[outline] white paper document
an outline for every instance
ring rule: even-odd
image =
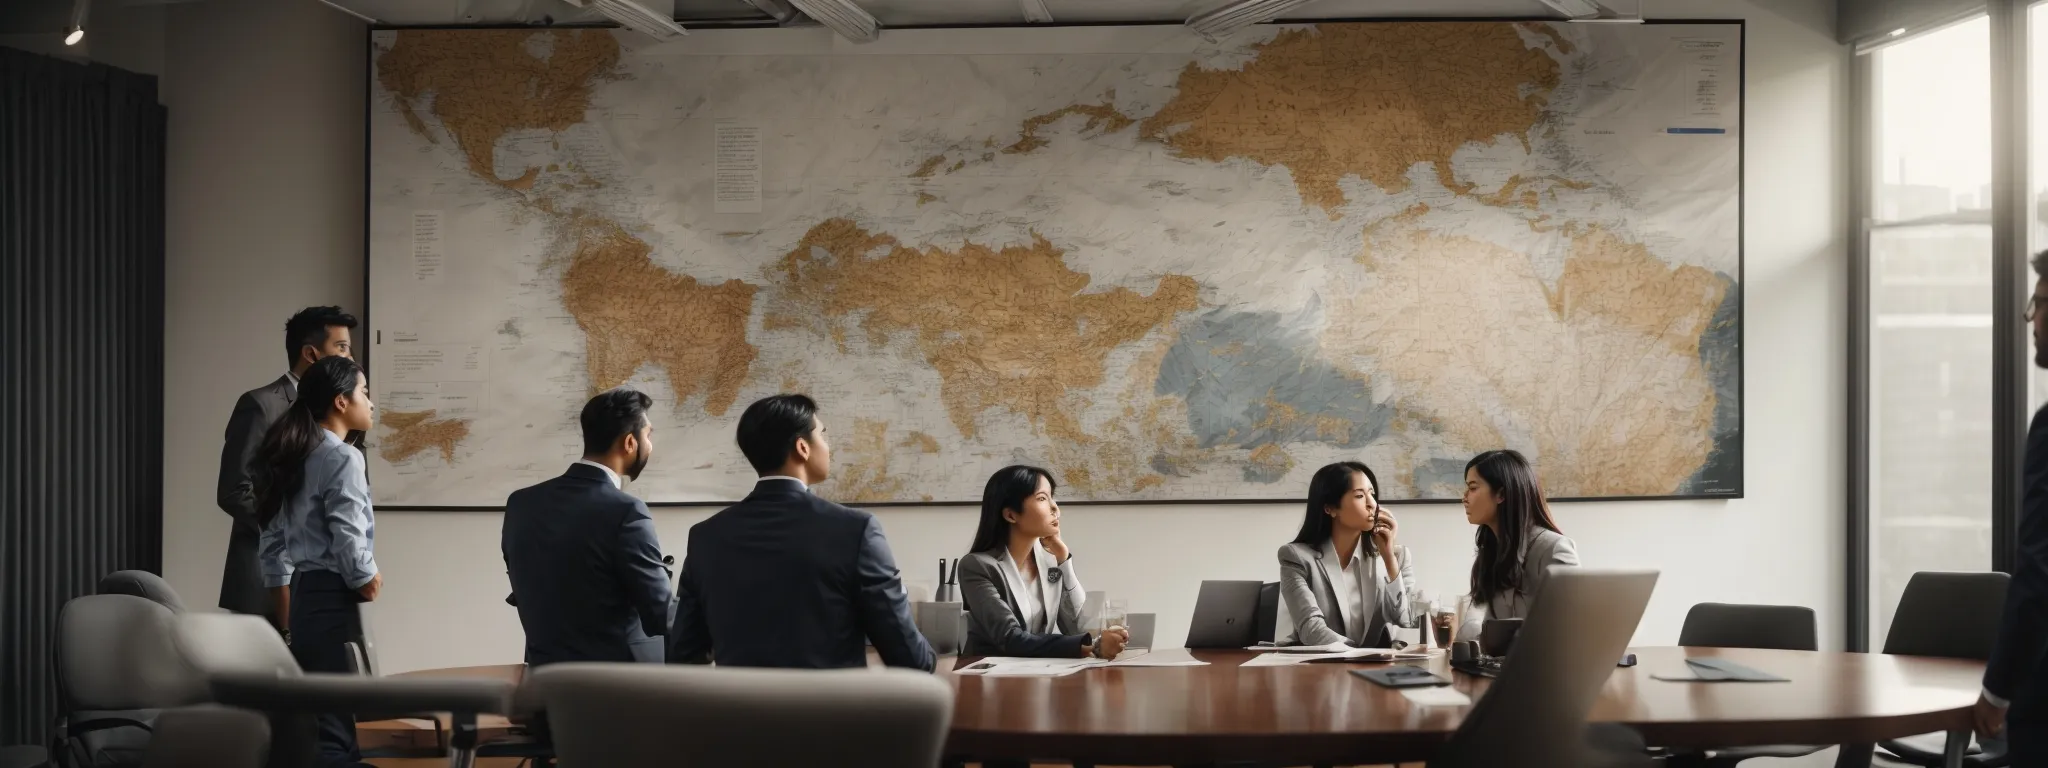
[[[1063,659],[1008,657],[987,657],[955,672],[964,675],[1050,677],[1063,676],[1108,663],[1098,659]]]
[[[1429,656],[1428,651],[1407,651],[1384,648],[1341,648],[1312,646],[1308,647],[1265,648],[1256,650],[1275,651],[1261,654],[1245,662],[1240,666],[1247,667],[1285,666],[1318,661],[1353,661],[1366,662],[1427,660]]]
[[[1473,702],[1470,697],[1450,686],[1433,686],[1429,687],[1410,687],[1400,689],[1401,695],[1418,706],[1433,707],[1467,706]]]
[[[1159,667],[1204,666],[1209,663],[1194,658],[1186,649],[1166,649],[1154,651],[1143,649],[1133,649],[1122,652],[1114,660],[1005,657],[988,657],[957,670],[955,674],[997,677],[1051,677],[1064,676],[1094,667]]]
[[[1165,667],[1188,666],[1207,666],[1208,662],[1194,658],[1187,649],[1128,650],[1120,654],[1114,661],[1108,662],[1105,666],[1118,667]]]

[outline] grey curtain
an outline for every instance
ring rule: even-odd
[[[43,742],[58,704],[52,644],[57,611],[68,598],[91,593],[98,577],[119,569],[161,570],[162,487],[165,109],[158,103],[156,79],[100,65],[79,64],[0,47],[0,745]]]

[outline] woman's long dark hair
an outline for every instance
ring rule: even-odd
[[[270,426],[257,452],[254,482],[259,525],[267,527],[281,511],[286,501],[299,490],[303,482],[306,459],[321,442],[321,423],[333,410],[336,397],[351,394],[359,384],[363,369],[347,357],[329,356],[310,366],[299,381],[296,398],[288,411]]]
[[[1551,516],[1533,467],[1520,452],[1503,449],[1483,452],[1469,461],[1465,468],[1475,471],[1500,499],[1496,512],[1497,538],[1492,527],[1479,526],[1476,535],[1476,552],[1470,578],[1470,589],[1474,603],[1484,603],[1499,595],[1519,591],[1522,587],[1522,557],[1527,542],[1539,527],[1562,533]]]
[[[1293,543],[1317,547],[1330,540],[1333,534],[1333,519],[1327,510],[1342,505],[1352,489],[1352,475],[1362,473],[1372,486],[1370,493],[1376,503],[1379,486],[1374,472],[1362,462],[1346,461],[1327,465],[1318,470],[1312,478],[1308,493],[1304,521]],[[1369,530],[1362,537],[1367,557],[1379,555]]]
[[[1039,481],[1042,477],[1051,489],[1057,490],[1057,482],[1047,470],[1032,466],[1015,465],[1001,468],[991,476],[985,487],[978,528],[969,552],[981,552],[1007,545],[1011,523],[1003,515],[1004,509],[1022,510],[1022,504],[1036,492]]]

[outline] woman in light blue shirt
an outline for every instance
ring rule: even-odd
[[[1388,625],[1406,625],[1407,590],[1415,581],[1407,548],[1396,544],[1398,526],[1391,513],[1379,505],[1377,480],[1370,468],[1359,462],[1339,462],[1322,467],[1311,479],[1303,524],[1295,540],[1278,550],[1281,575],[1279,589],[1286,616],[1275,626],[1280,644],[1327,645],[1340,643],[1360,647],[1388,647],[1392,640]]]
[[[342,673],[350,671],[345,643],[360,637],[362,629],[356,604],[376,599],[382,582],[373,557],[374,521],[362,452],[343,440],[351,431],[368,431],[374,420],[362,369],[350,358],[335,356],[318,361],[303,374],[292,407],[270,427],[258,452],[255,484],[258,520],[262,529],[259,553],[267,588],[290,586],[277,614],[285,618],[293,655],[304,671]],[[323,766],[360,766],[352,716],[324,715],[319,718],[319,764]]]

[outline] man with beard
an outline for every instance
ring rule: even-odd
[[[622,387],[599,395],[588,402],[579,415],[585,454],[561,476],[513,493],[507,503],[500,542],[513,592],[507,601],[516,606],[526,637],[525,660],[531,667],[563,662],[663,662],[671,599],[669,575],[646,504],[622,490],[622,478],[636,480],[653,454],[649,395]]]

